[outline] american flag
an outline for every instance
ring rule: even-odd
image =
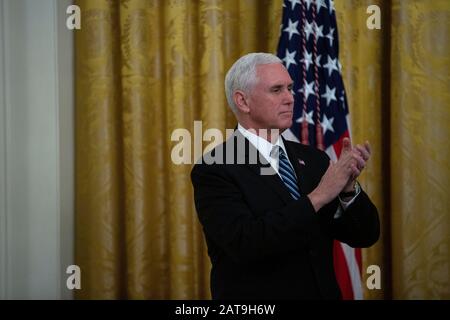
[[[341,151],[343,137],[349,137],[349,113],[338,55],[338,36],[334,4],[332,0],[284,0],[283,7],[283,15],[277,54],[282,60],[294,82],[293,92],[295,97],[293,126],[283,134],[288,139],[315,146],[326,151],[332,160],[336,160]],[[343,299],[363,299],[361,283],[361,250],[352,248],[335,240],[334,247],[334,264],[336,276],[341,290]]]

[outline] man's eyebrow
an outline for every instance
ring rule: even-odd
[[[274,85],[269,88],[273,89],[278,89],[283,87],[283,85],[279,84],[278,85]]]
[[[285,84],[277,84],[272,86],[271,85],[270,89],[279,89],[285,86],[283,85]],[[288,84],[287,87],[291,87],[293,86],[293,82],[292,82]]]

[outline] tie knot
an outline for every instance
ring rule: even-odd
[[[271,154],[273,158],[285,158],[286,156],[284,150],[279,145],[275,145],[272,149]]]

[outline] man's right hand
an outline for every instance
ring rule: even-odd
[[[343,142],[343,146],[340,157],[336,163],[332,163],[331,160],[327,170],[323,176],[319,184],[308,196],[316,212],[325,205],[333,200],[344,188],[353,177],[358,176],[360,172],[357,165],[364,162],[359,151],[352,148],[349,138],[344,138]]]

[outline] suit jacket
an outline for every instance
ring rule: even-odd
[[[237,130],[228,140],[203,156],[191,172],[196,210],[204,232],[212,265],[211,276],[211,291],[213,299],[340,299],[341,295],[335,276],[333,265],[333,238],[342,241],[353,247],[369,247],[379,239],[379,222],[377,210],[363,190],[356,199],[339,218],[334,218],[340,201],[336,198],[316,213],[307,195],[317,186],[329,164],[329,158],[325,153],[312,147],[284,140],[287,153],[297,175],[301,198],[294,201],[278,174],[261,175],[261,169],[270,167],[261,157],[256,162],[252,155],[259,154],[250,142]]]

